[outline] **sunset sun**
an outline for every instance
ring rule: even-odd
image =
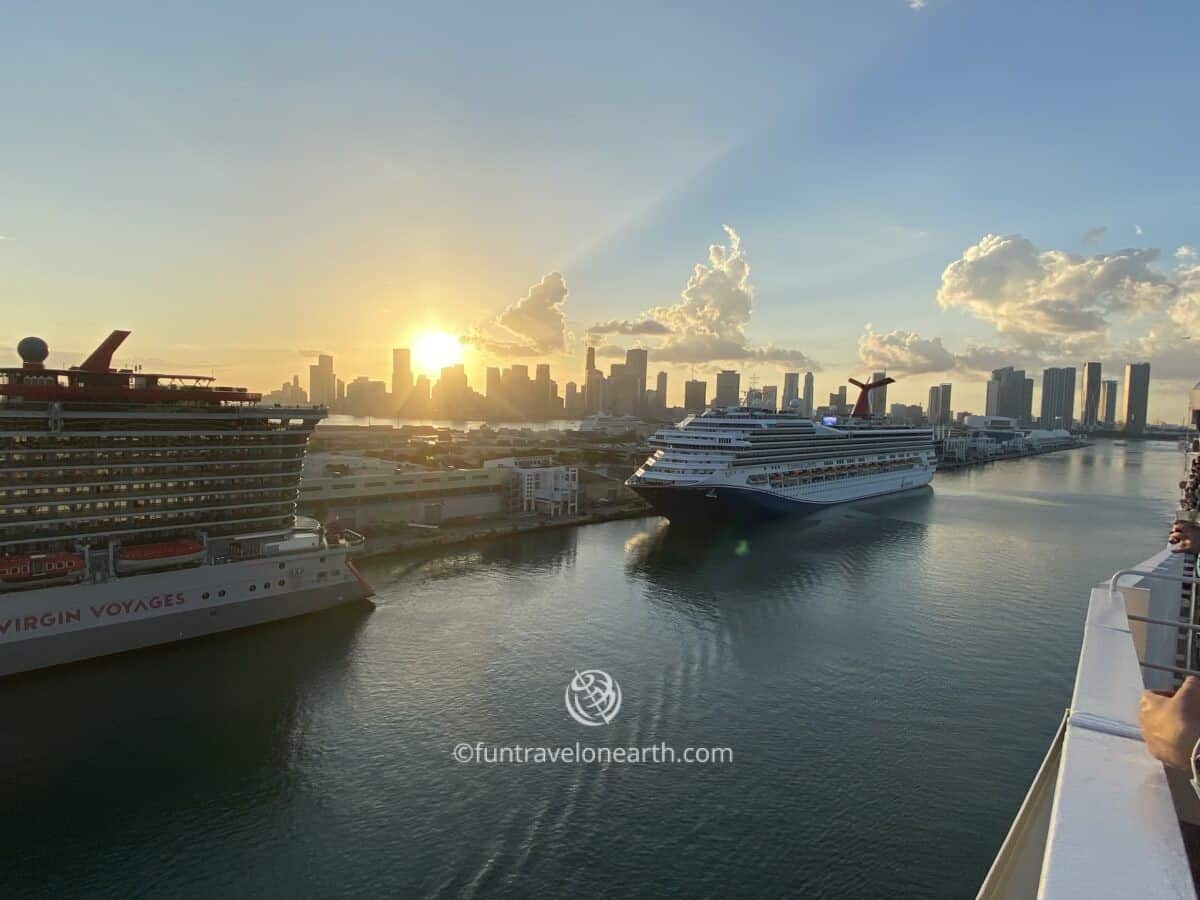
[[[418,337],[413,347],[413,365],[428,374],[436,374],[444,367],[454,365],[462,360],[463,348],[457,336],[443,332],[426,332]]]

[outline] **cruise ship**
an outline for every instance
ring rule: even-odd
[[[373,593],[350,561],[362,538],[295,515],[302,462],[310,434],[325,413],[324,408],[263,406],[246,388],[216,386],[209,377],[160,374],[113,368],[112,357],[130,332],[114,331],[81,365],[65,369],[47,368],[48,346],[39,338],[26,338],[17,346],[22,365],[0,369],[0,676],[259,624],[365,599]]]
[[[831,417],[816,423],[792,410],[778,412],[751,405],[710,409],[701,414],[689,416],[672,428],[657,431],[648,441],[653,452],[625,483],[667,518],[688,523],[770,518],[802,513],[839,503],[910,490],[927,485],[934,475],[936,461],[932,429],[888,425],[869,411],[869,391],[893,382],[890,378],[866,384],[850,379],[861,391],[850,418],[843,420]]]

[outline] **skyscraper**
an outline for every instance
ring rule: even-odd
[[[693,379],[685,382],[684,402],[685,410],[689,413],[698,414],[704,411],[706,403],[707,382]]]
[[[398,406],[405,402],[412,388],[411,356],[409,348],[394,348],[392,352],[392,373],[391,390],[394,404]]]
[[[814,380],[813,373],[810,371],[805,373],[803,385],[803,399],[804,403],[803,410],[804,415],[811,418],[814,412]]]
[[[762,402],[763,408],[772,411],[778,411],[778,385],[767,385],[762,388]]]
[[[309,366],[309,392],[310,402],[316,405],[330,405],[337,399],[336,392],[336,378],[333,367],[333,357],[325,354],[319,354],[317,364]]]
[[[713,402],[714,407],[719,407],[738,406],[740,402],[740,373],[733,370],[723,370],[717,373],[716,384],[716,391]]]
[[[660,410],[665,410],[667,406],[668,376],[665,371],[661,371],[657,374],[656,381],[656,401]]]
[[[869,411],[872,416],[883,416],[887,408],[886,402],[887,396],[887,386],[885,385],[871,391],[868,396]],[[871,382],[876,382],[886,378],[886,372],[874,372],[871,376]]]
[[[792,401],[799,399],[799,372],[789,372],[784,374],[783,390],[782,397],[782,409],[792,409]]]
[[[502,395],[500,367],[487,367],[486,372],[486,395],[489,401],[495,403],[501,400]]]
[[[1131,433],[1139,434],[1143,432],[1147,423],[1150,364],[1146,363],[1127,364],[1125,371],[1125,385],[1124,430]]]
[[[952,411],[951,403],[952,385],[948,383],[931,386],[929,390],[927,417],[930,425],[947,425],[951,423]]]
[[[633,390],[636,396],[635,407],[632,411],[636,415],[643,411],[645,392],[648,386],[647,379],[648,351],[644,349],[633,348],[626,351],[625,365],[627,373],[634,383]]]
[[[1070,429],[1073,423],[1074,415],[1075,381],[1076,371],[1073,367],[1051,368],[1044,369],[1041,394],[1041,412],[1039,421],[1042,427],[1049,429],[1057,428]]]
[[[1115,379],[1104,379],[1101,385],[1101,390],[1099,418],[1099,424],[1106,428],[1112,428],[1115,424],[1119,386],[1119,382]]]
[[[586,352],[586,361],[585,374],[595,370],[595,347],[589,345]]]
[[[1101,362],[1085,362],[1083,366],[1080,401],[1080,425],[1085,429],[1095,428],[1099,421],[1101,386]]]
[[[991,416],[1003,416],[1027,422],[1031,416],[1032,404],[1032,379],[1026,379],[1024,370],[1015,370],[1012,366],[993,370],[992,376],[987,385],[985,414]]]

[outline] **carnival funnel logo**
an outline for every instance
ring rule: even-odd
[[[605,672],[600,670],[586,670],[582,672],[577,671],[565,689],[565,704],[568,712],[574,720],[585,726],[598,726],[610,723],[619,712],[622,701],[622,693],[618,682]]]

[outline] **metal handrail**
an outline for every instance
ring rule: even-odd
[[[1181,584],[1200,585],[1200,578],[1134,569],[1121,569],[1112,575],[1109,585],[1110,596],[1119,590],[1118,581],[1121,577],[1136,575],[1140,577]],[[1127,611],[1126,616],[1128,620],[1163,625],[1191,632],[1200,632],[1200,626],[1179,621],[1175,622],[1129,614]],[[1200,677],[1200,672],[1189,668],[1166,666],[1138,660],[1141,667],[1183,675]]]
[[[1134,569],[1123,569],[1115,572],[1110,579],[1109,590],[1110,595],[1119,590],[1118,582],[1119,578],[1132,575],[1136,575],[1143,578],[1155,579],[1185,584],[1200,585],[1200,578],[1172,575],[1157,572]]]

